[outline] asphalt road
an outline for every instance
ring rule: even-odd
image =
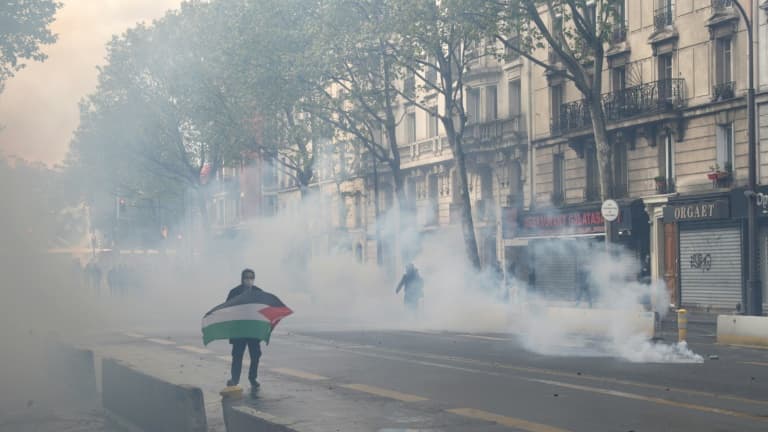
[[[690,349],[704,358],[700,363],[638,363],[619,356],[601,341],[579,340],[569,341],[558,356],[528,352],[513,335],[406,331],[325,331],[286,327],[274,334],[272,343],[263,349],[260,396],[250,402],[261,410],[289,421],[308,431],[391,431],[400,430],[467,431],[523,430],[536,432],[575,431],[768,431],[768,350],[717,346],[704,330],[693,336]],[[112,335],[95,346],[98,354],[121,358],[174,380],[203,387],[215,425],[216,395],[227,378],[229,344],[218,341],[202,348],[199,333],[167,334],[136,331]],[[669,350],[664,346],[648,349]]]

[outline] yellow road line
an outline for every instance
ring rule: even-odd
[[[198,347],[188,345],[184,345],[182,346],[178,346],[178,348],[187,351],[199,354],[209,354],[213,352],[210,350]]]
[[[768,367],[768,362],[743,362],[741,363],[745,364],[760,366],[764,366]]]
[[[147,337],[138,333],[130,332],[122,332],[123,335],[134,338],[138,338],[142,339]]]
[[[288,368],[274,368],[270,370],[281,374],[295,377],[314,381],[327,380],[330,378],[323,376]]]
[[[361,384],[345,384],[340,387],[363,392],[377,396],[398,400],[404,402],[419,402],[429,400],[426,398],[419,396],[407,394],[372,386]]]
[[[469,338],[497,341],[512,341],[512,339],[508,338],[495,337],[489,336],[478,335],[466,334],[461,334],[458,336]]]
[[[445,411],[465,417],[493,422],[504,426],[516,428],[531,432],[568,432],[568,430],[529,421],[517,418],[499,415],[477,409],[467,408],[460,408],[456,409],[449,409]]]
[[[545,375],[604,383],[610,383],[648,389],[667,391],[717,399],[724,399],[752,404],[768,406],[768,400],[752,399],[726,394],[721,394],[696,390],[645,383],[608,377],[585,374],[576,375],[572,372],[568,372],[525,366],[519,366],[497,363],[492,363],[463,357],[411,352],[407,352],[389,348],[367,345],[366,348],[370,351],[377,351],[425,359],[446,361],[470,365],[501,369],[519,372],[534,373]],[[496,376],[512,376],[488,371],[483,371],[455,366],[434,364],[438,366],[448,367],[453,369]],[[389,358],[377,353],[365,353],[348,349],[348,352],[360,355],[384,358]],[[423,361],[406,357],[388,357],[393,360],[408,361],[425,365]],[[311,336],[301,335],[302,337],[313,340],[315,344],[329,346],[326,341]]]
[[[768,421],[768,417],[759,416],[743,412],[705,406],[653,397],[607,389],[598,388],[567,383],[549,380],[533,379],[528,379],[530,381],[583,391],[642,401],[689,409],[699,411],[717,414],[762,421]]]
[[[146,340],[151,342],[163,345],[175,345],[175,342],[169,340],[153,338],[147,338]]]

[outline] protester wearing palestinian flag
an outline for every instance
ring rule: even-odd
[[[232,345],[231,379],[227,383],[228,387],[238,385],[240,377],[243,357],[247,346],[251,360],[248,376],[249,381],[253,390],[259,387],[257,380],[258,366],[261,355],[260,341],[268,342],[272,331],[281,319],[293,313],[275,295],[266,292],[254,285],[255,273],[252,269],[244,269],[241,274],[241,284],[230,291],[226,301],[212,309],[203,317],[202,324],[203,341],[205,345],[214,340],[221,339],[228,339]]]

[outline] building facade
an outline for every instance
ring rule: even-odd
[[[613,152],[615,199],[620,205],[620,218],[612,224],[613,238],[632,252],[646,273],[637,276],[665,280],[674,305],[728,311],[742,310],[746,276],[746,202],[743,194],[749,175],[746,98],[749,42],[744,21],[730,0],[627,0],[622,11],[624,25],[616,26],[606,52],[602,102],[607,115],[610,144]],[[470,194],[482,265],[500,264],[506,274],[528,282],[535,291],[570,300],[576,296],[575,282],[587,256],[569,252],[570,241],[579,239],[599,247],[604,237],[596,157],[589,115],[581,94],[562,74],[551,73],[523,58],[508,55],[503,61],[491,56],[480,59],[467,76],[465,106],[470,122],[465,133]],[[454,163],[448,141],[434,111],[443,109],[435,96],[432,109],[426,111],[402,101],[398,108],[398,139],[409,208],[415,212],[416,229],[424,235],[441,231],[461,233]],[[327,249],[341,237],[361,261],[377,261],[396,268],[398,240],[381,235],[376,228],[396,204],[390,172],[363,160],[341,182],[320,174],[314,187],[328,198],[327,211],[336,213],[315,249]],[[759,181],[768,180],[768,0],[741,0],[755,24],[755,62],[758,69]],[[299,195],[293,186],[279,182],[273,192],[276,209],[288,209]],[[768,256],[768,217],[761,218],[760,246],[762,258]],[[768,265],[761,265],[764,299],[768,298]],[[542,62],[556,62],[545,48],[534,53]],[[768,189],[762,193],[768,210]]]

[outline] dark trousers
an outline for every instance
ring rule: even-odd
[[[243,357],[246,347],[248,348],[251,361],[248,376],[249,382],[253,382],[257,379],[258,367],[261,355],[260,340],[256,339],[234,339],[232,342],[232,353],[231,376],[233,384],[239,383],[241,373]]]

